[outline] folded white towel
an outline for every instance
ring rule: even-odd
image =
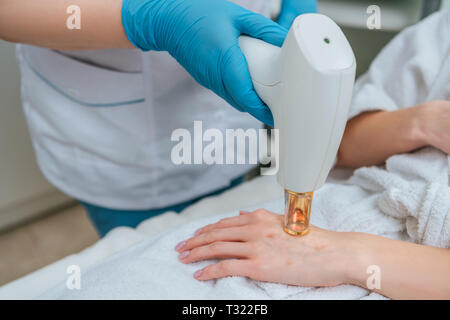
[[[385,170],[376,167],[364,168],[357,170],[349,182],[353,184],[380,195],[377,199],[378,208],[387,215],[400,220],[405,224],[408,235],[417,243],[445,248],[450,247],[450,202],[449,169],[447,155],[433,148],[426,148],[411,154],[405,154],[393,156],[387,160]]]

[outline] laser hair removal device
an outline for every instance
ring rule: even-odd
[[[282,47],[277,47],[260,40],[245,36],[239,37],[239,45],[247,60],[249,70],[256,92],[272,111],[275,129],[279,129],[279,170],[276,178],[285,191],[285,207],[284,230],[291,235],[304,235],[308,233],[313,193],[323,185],[332,167],[344,132],[355,79],[356,61],[351,47],[342,31],[335,22],[325,15],[317,14],[304,14],[296,18]]]

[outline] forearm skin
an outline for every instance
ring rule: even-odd
[[[393,155],[412,151],[426,145],[425,140],[421,131],[419,113],[417,107],[413,107],[396,111],[378,111],[363,113],[349,120],[347,124],[341,144],[339,149],[337,167],[350,167],[354,168],[381,164],[388,158]]]

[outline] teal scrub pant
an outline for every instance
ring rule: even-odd
[[[187,207],[206,197],[216,195],[221,193],[238,185],[244,181],[244,175],[233,180],[229,186],[191,200],[162,208],[143,210],[119,210],[102,207],[91,204],[81,201],[80,202],[86,210],[89,217],[101,238],[112,229],[119,226],[125,226],[134,228],[141,222],[149,218],[159,215],[168,211],[174,211],[178,213]]]

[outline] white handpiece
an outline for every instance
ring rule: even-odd
[[[354,84],[356,65],[354,54],[345,36],[339,27],[329,17],[319,14],[305,14],[296,18],[282,47],[277,47],[257,39],[244,36],[239,37],[239,46],[246,57],[250,73],[256,92],[269,107],[273,113],[275,128],[278,128],[280,137],[278,182],[286,189],[298,193],[310,192],[318,189],[324,184],[335,159],[345,127]]]
[[[291,235],[303,235],[308,234],[313,192],[324,184],[335,159],[345,127],[354,84],[356,65],[354,54],[346,38],[340,28],[329,18],[320,14],[305,14],[296,18],[282,47],[277,47],[256,39],[243,36],[239,38],[239,44],[247,60],[251,77],[256,91],[273,113],[275,128],[279,129],[279,170],[277,175],[278,181],[285,189],[285,203],[284,230]]]

